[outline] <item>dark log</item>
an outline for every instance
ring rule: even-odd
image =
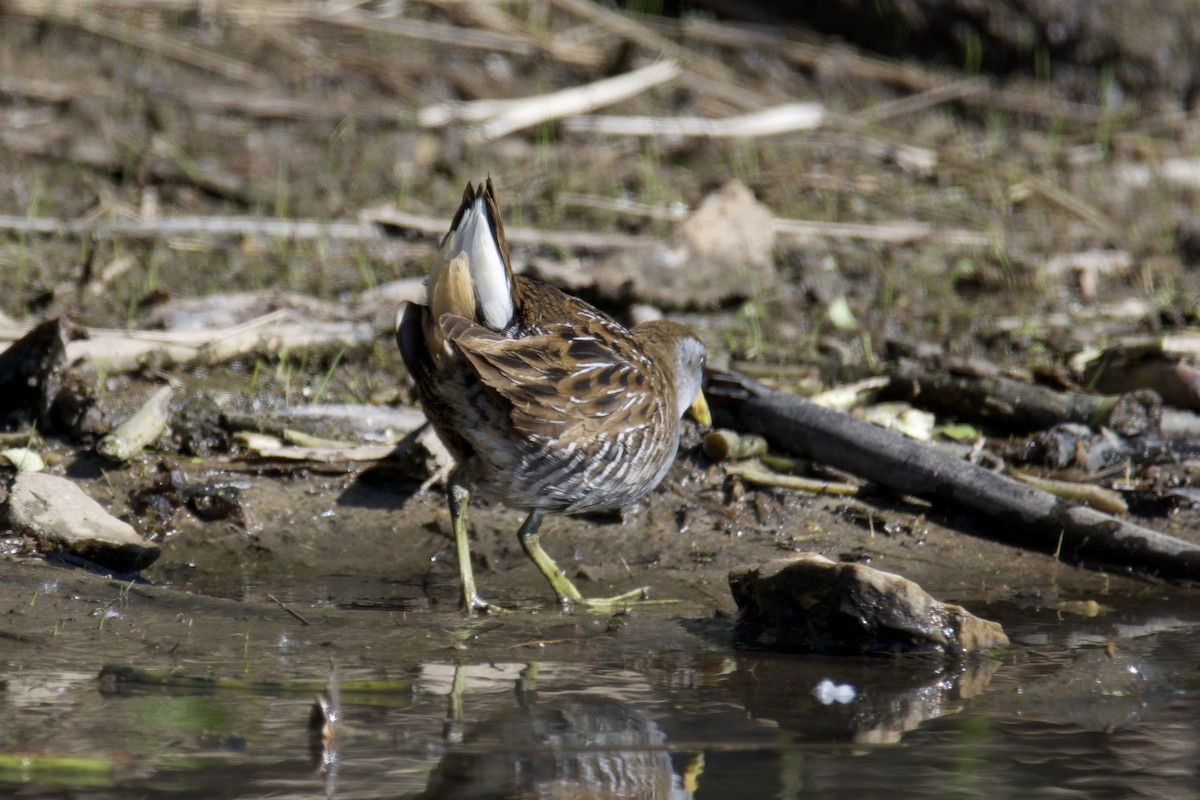
[[[34,421],[45,427],[50,408],[58,392],[65,364],[66,345],[72,330],[71,324],[57,317],[39,324],[0,353],[0,417],[0,425],[19,425]]]
[[[962,509],[985,522],[990,536],[1058,555],[1067,561],[1181,581],[1200,582],[1200,546],[1062,499],[943,453],[938,450],[836,411],[815,406],[802,398],[768,388],[750,380],[714,377],[706,391],[716,406],[734,414],[742,429],[763,435],[775,446],[854,474],[888,489],[921,497],[939,505]]]

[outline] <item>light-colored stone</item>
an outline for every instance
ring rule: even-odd
[[[128,524],[114,517],[70,480],[40,472],[21,472],[14,479],[4,510],[7,525],[16,531],[37,539],[44,547],[64,551],[105,567],[121,571],[136,571],[149,566],[161,554],[158,547],[141,536]]]
[[[954,657],[1008,646],[1008,640],[999,624],[976,617],[959,606],[939,602],[911,580],[858,564],[838,563],[812,552],[732,570],[728,579],[739,610],[739,638],[798,652],[838,655],[859,655],[908,652],[939,653]]]

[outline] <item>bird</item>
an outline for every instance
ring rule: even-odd
[[[460,206],[440,244],[426,284],[426,303],[404,303],[397,311],[396,340],[427,418],[457,462],[445,483],[465,609],[470,613],[505,610],[479,597],[471,565],[466,513],[472,494],[528,512],[517,534],[521,547],[542,573],[562,606],[610,607],[643,594],[644,589],[611,598],[586,598],[542,547],[539,532],[545,514],[573,514],[619,509],[646,495],[661,482],[675,458],[685,413],[707,428],[712,423],[701,385],[708,351],[703,341],[685,325],[669,320],[646,321],[629,329],[596,307],[545,282],[513,273],[494,183],[489,175],[485,184],[466,185]]]

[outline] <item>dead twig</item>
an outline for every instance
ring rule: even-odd
[[[963,229],[939,229],[927,223],[914,220],[903,220],[875,223],[835,223],[819,221],[776,219],[773,226],[777,235],[792,246],[802,246],[829,239],[878,241],[894,243],[905,243],[917,241],[931,241],[943,244],[970,247],[993,247],[1000,243],[994,234]]]
[[[649,247],[660,241],[657,237],[626,234],[591,233],[584,231],[546,231],[519,227],[505,228],[507,242],[533,247],[544,247],[569,250],[600,251],[629,248]],[[393,208],[382,207],[363,211],[362,218],[378,225],[417,232],[439,239],[445,232],[445,222],[404,212]]]
[[[1119,492],[1098,485],[1046,478],[1015,471],[1009,474],[1015,479],[1061,498],[1081,503],[1085,503],[1098,510],[1113,514],[1124,514],[1128,512],[1128,505]]]
[[[277,240],[330,240],[353,241],[378,240],[383,237],[377,227],[368,222],[325,222],[310,220],[285,220],[254,217],[188,216],[145,219],[106,219],[100,220],[0,215],[0,231],[21,234],[70,236],[99,240],[124,239],[159,239],[179,236],[250,237]]]
[[[298,5],[297,16],[302,20],[323,22],[347,29],[374,35],[383,34],[449,46],[520,55],[531,55],[536,48],[533,42],[524,37],[427,21],[399,18],[386,18],[357,11],[340,10],[330,13],[326,6]]]
[[[1094,206],[1059,186],[1043,178],[1032,175],[1024,175],[1018,183],[1013,185],[1010,191],[1019,194],[1024,190],[1029,190],[1073,213],[1085,221],[1106,231],[1115,231],[1115,225],[1112,219]]]
[[[807,478],[770,471],[753,464],[743,463],[732,463],[724,465],[725,472],[732,476],[738,477],[750,483],[764,486],[790,489],[815,494],[846,496],[856,495],[859,491],[859,487],[849,483],[836,483],[824,480]]]
[[[543,95],[512,100],[490,100],[429,106],[418,112],[419,124],[429,127],[440,127],[459,120],[481,123],[473,131],[473,139],[484,141],[499,138],[509,133],[550,120],[581,113],[618,102],[674,79],[680,74],[679,64],[671,61],[661,61],[621,75]]]
[[[305,626],[310,626],[312,623],[300,614],[278,599],[272,594],[268,593],[267,597],[282,609]]]
[[[987,82],[984,78],[974,77],[934,86],[925,91],[889,102],[867,108],[857,113],[857,117],[866,121],[878,122],[922,111],[930,107],[963,100],[987,89]]]
[[[820,126],[825,118],[825,108],[819,103],[792,103],[723,119],[687,117],[607,116],[577,117],[563,121],[567,130],[600,134],[634,136],[661,136],[727,138],[755,138],[815,129]]]

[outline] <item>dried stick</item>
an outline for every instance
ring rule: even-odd
[[[438,127],[458,119],[483,121],[474,132],[473,138],[484,141],[495,139],[510,133],[548,120],[585,112],[621,101],[676,78],[680,73],[680,65],[671,61],[660,61],[634,71],[588,84],[534,97],[500,101],[489,100],[455,104],[441,104],[424,108],[417,114],[420,124],[431,127]]]
[[[72,219],[0,215],[0,232],[28,235],[69,236],[97,240],[130,239],[152,240],[173,237],[249,238],[298,241],[315,240],[352,242],[381,241],[385,238],[379,227],[393,227],[434,239],[444,234],[445,221],[384,207],[363,211],[361,221],[289,220],[225,216],[187,216],[147,219]],[[938,229],[921,221],[903,220],[880,223],[837,223],[777,218],[774,222],[775,233],[790,245],[799,246],[827,239],[878,241],[904,243],[923,240],[967,247],[994,247],[998,242],[993,234],[961,229]],[[595,233],[583,231],[547,231],[518,227],[505,231],[509,242],[534,247],[553,247],[574,250],[601,251],[649,246],[659,240],[651,236]],[[635,204],[615,204],[611,201],[570,196],[566,202],[665,220],[677,220],[682,216],[671,209],[640,208]],[[412,253],[428,249],[413,245]]]
[[[364,210],[360,222],[326,222],[311,220],[283,220],[254,217],[182,217],[147,219],[67,220],[57,218],[0,215],[0,231],[26,235],[69,236],[96,240],[127,239],[158,239],[176,236],[206,236],[216,238],[249,237],[272,239],[346,241],[385,241],[381,228],[393,228],[416,233],[435,241],[445,233],[445,221],[405,212],[389,207]],[[561,248],[569,250],[599,251],[650,246],[659,241],[656,237],[625,234],[609,234],[580,231],[545,231],[528,228],[515,227],[506,231],[508,241],[526,246]],[[428,252],[428,246],[412,245],[405,251],[415,254]]]
[[[657,237],[626,234],[591,233],[584,231],[543,231],[530,228],[515,227],[505,229],[506,237],[509,242],[533,247],[549,247],[573,250],[602,251],[627,248],[649,247],[661,241]],[[403,230],[411,230],[434,237],[441,237],[445,231],[444,221],[411,214],[387,207],[365,210],[362,215],[364,219],[381,226],[393,227]]]
[[[373,34],[385,34],[405,38],[436,43],[441,45],[530,56],[535,50],[534,43],[522,37],[452,25],[409,19],[387,19],[358,12],[340,11],[332,13],[327,12],[324,6],[316,7],[307,4],[299,11],[302,17],[310,21],[318,21],[355,31]]]
[[[975,77],[936,85],[925,91],[888,102],[866,108],[856,114],[859,118],[876,122],[921,111],[933,106],[959,101],[984,91],[987,87],[986,79]]]
[[[572,118],[564,121],[564,127],[569,130],[612,135],[653,136],[681,136],[723,138],[753,138],[814,129],[820,126],[825,117],[824,107],[818,103],[793,103],[723,119],[693,117],[601,116]]]
[[[802,398],[768,388],[750,380],[715,377],[705,392],[731,410],[745,429],[762,434],[776,446],[847,471],[895,491],[963,509],[986,523],[991,533],[1015,544],[1031,546],[1075,562],[1189,582],[1200,582],[1200,546],[1089,508],[1066,502],[1050,494],[841,413],[815,406]]]
[[[377,240],[382,238],[377,227],[367,222],[324,222],[308,220],[284,220],[253,217],[189,216],[147,219],[119,219],[93,220],[87,218],[67,220],[55,218],[0,215],[0,231],[22,234],[61,235],[83,237],[100,240],[117,239],[155,239],[179,236],[243,237],[248,236],[273,239],[304,240],[317,239],[351,241]],[[435,232],[430,221],[430,233]]]
[[[779,237],[793,246],[799,246],[826,239],[883,241],[893,243],[903,243],[926,240],[944,244],[971,247],[994,247],[998,242],[996,236],[990,233],[961,229],[936,229],[930,224],[914,220],[903,220],[879,223],[836,223],[817,221],[774,219],[774,230]]]

